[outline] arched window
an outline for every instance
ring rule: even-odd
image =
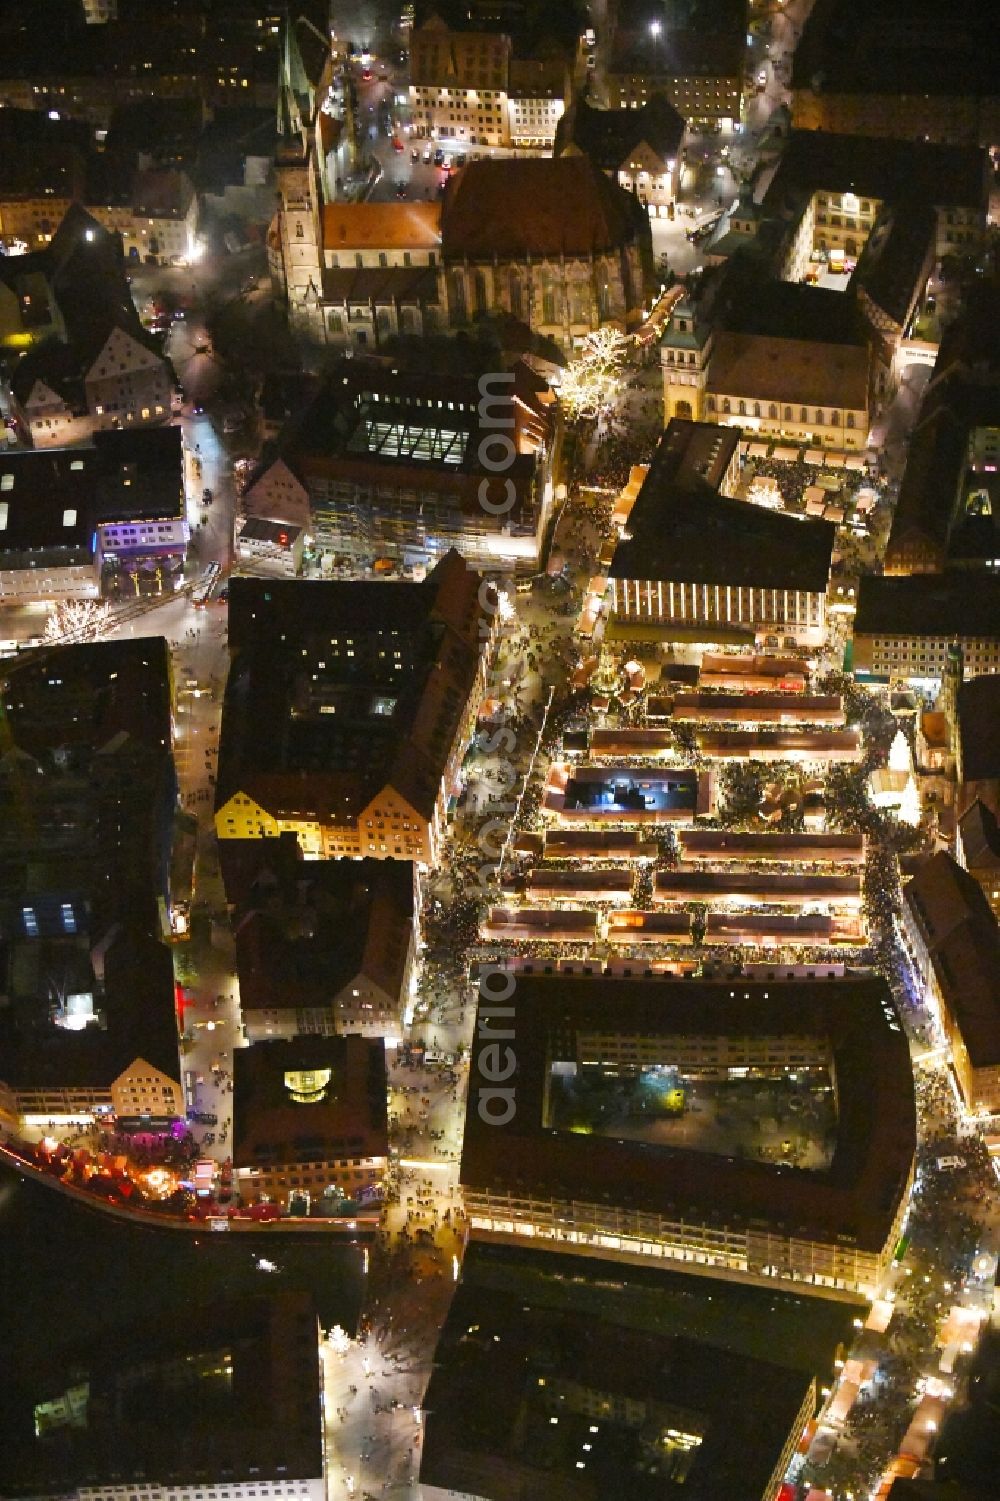
[[[808,421],[808,409],[804,406],[800,408],[800,421],[804,423]]]
[[[761,408],[759,402],[754,402],[754,416],[758,419],[761,415]]]
[[[788,421],[792,421],[792,408],[787,405],[784,408],[784,420]]]
[[[740,399],[739,404],[739,415],[746,415],[746,403],[744,399]]]
[[[724,413],[730,413],[731,409],[731,404],[729,398],[723,398],[722,408]]]
[[[822,409],[817,409],[816,416],[816,421],[817,425],[825,425],[824,413]]]
[[[829,418],[830,424],[835,425],[838,423],[839,419],[838,413],[833,409],[830,413]]]
[[[776,404],[771,403],[769,407],[769,419],[776,420],[778,416],[778,410]]]
[[[846,418],[846,427],[853,429],[855,424],[854,419],[854,414],[848,411]]]
[[[706,399],[706,410],[713,413],[716,409],[715,396],[709,395]]]

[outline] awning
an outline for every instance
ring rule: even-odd
[[[862,471],[865,467],[864,460],[861,455],[853,454],[848,454],[845,459],[845,467],[850,470],[857,471]]]
[[[825,456],[825,467],[836,468],[840,468],[844,467],[845,457],[842,453],[836,452],[828,452]]]
[[[824,455],[820,450],[810,449],[804,453],[804,461],[810,465],[819,466],[824,462]]]
[[[779,447],[774,450],[772,457],[777,461],[791,463],[799,461],[799,450],[785,447]]]
[[[752,442],[748,448],[748,455],[753,458],[767,458],[770,445],[758,442]]]

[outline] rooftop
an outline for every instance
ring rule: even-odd
[[[963,781],[1000,780],[1000,675],[986,675],[964,681],[958,691],[958,724],[961,774]]]
[[[855,635],[963,637],[993,639],[1000,638],[1000,578],[987,574],[977,574],[975,588],[970,588],[968,573],[957,572],[941,574],[916,574],[909,576],[890,576],[861,575],[854,627]]]
[[[779,213],[803,194],[824,191],[836,193],[850,192],[891,204],[907,201],[942,208],[954,206],[979,207],[985,203],[987,153],[978,147],[807,130],[792,130],[762,203],[766,211]]]
[[[759,401],[811,405],[866,412],[869,398],[870,353],[866,347],[799,337],[799,325],[791,318],[784,326],[786,332],[759,333],[722,330],[717,332],[705,387],[706,392],[717,397],[749,396]],[[825,295],[819,289],[807,288],[809,294]]]
[[[628,519],[628,536],[617,545],[610,570],[611,578],[671,580],[826,591],[836,528],[831,523],[813,520],[801,520],[718,495],[708,483],[682,491],[672,479],[673,459],[669,445],[662,439]]]
[[[35,1375],[26,1422],[20,1428],[28,1435],[3,1456],[6,1495],[64,1494],[79,1486],[155,1484],[164,1488],[201,1485],[208,1473],[227,1483],[290,1482],[317,1478],[323,1473],[317,1315],[309,1294],[284,1290],[274,1295],[221,1299],[206,1307],[180,1308],[121,1328],[114,1325],[114,1310],[105,1310],[100,1338],[50,1356],[48,1377]]]
[[[520,971],[513,996],[517,1028],[517,1113],[504,1125],[482,1121],[471,1090],[460,1175],[464,1188],[560,1200],[585,1200],[666,1216],[688,1213],[720,1224],[762,1222],[795,1235],[846,1240],[872,1252],[883,1249],[911,1168],[915,1144],[914,1098],[908,1048],[884,982],[873,977],[801,982],[655,978],[647,980],[530,975]],[[777,1166],[719,1157],[707,1165],[704,1155],[667,1147],[653,1151],[638,1143],[546,1131],[542,1125],[545,1082],[553,1061],[578,1058],[579,1039],[612,1033],[615,1037],[762,1036],[804,1035],[827,1039],[832,1052],[839,1098],[839,1128],[832,1165],[824,1172],[786,1171]]]
[[[350,823],[388,782],[420,813],[429,817],[477,672],[480,652],[478,592],[481,580],[452,550],[421,583],[269,581],[236,577],[230,584],[229,623],[232,664],[225,697],[216,807],[240,790],[268,809],[291,808],[325,823]],[[266,738],[258,732],[263,723],[273,728]]]
[[[663,161],[677,158],[685,129],[685,121],[664,95],[655,95],[640,109],[597,109],[581,98],[560,120],[556,134],[555,151],[557,155],[572,147],[588,156],[604,171],[616,171],[626,165],[631,154],[644,143]]]
[[[233,1161],[236,1166],[264,1168],[359,1157],[386,1157],[388,1151],[385,1055],[383,1041],[354,1034],[346,1036],[301,1036],[291,1040],[265,1041],[233,1052]]]
[[[424,1403],[427,1414],[420,1478],[425,1485],[499,1501],[516,1494],[523,1501],[590,1501],[625,1494],[633,1501],[664,1501],[680,1489],[695,1501],[723,1496],[761,1495],[809,1396],[812,1377],[681,1337],[655,1333],[574,1308],[540,1285],[530,1295],[462,1277],[435,1353],[434,1369]]]
[[[441,205],[438,201],[374,203],[332,202],[323,205],[323,249],[327,255],[341,251],[354,251],[404,249],[437,250],[441,244]]]
[[[959,827],[964,863],[967,868],[974,870],[992,867],[1000,872],[1000,827],[996,816],[982,800],[977,798],[960,818]]]
[[[0,1008],[0,1076],[17,1087],[106,1087],[139,1056],[176,1079],[178,1059],[171,955],[160,939],[158,900],[165,892],[165,871],[176,791],[170,748],[169,667],[164,639],[152,638],[41,649],[0,665],[0,707],[9,741],[0,762],[0,804],[5,809],[0,840],[0,980],[9,1003]]]
[[[517,159],[471,162],[451,177],[443,203],[442,230],[444,259],[524,260],[528,257],[589,256],[615,250],[648,234],[648,222],[635,198],[611,182],[588,156],[562,156],[557,158]]]
[[[943,851],[933,855],[903,889],[904,899],[923,937],[945,1002],[959,1029],[973,1067],[1000,1065],[1000,929],[979,883]]]
[[[330,1008],[338,992],[361,974],[391,996],[398,996],[405,972],[413,921],[413,872],[408,862],[364,860],[304,862],[293,834],[276,839],[220,841],[220,857],[228,902],[233,913],[240,994],[245,1011]]]
[[[995,12],[971,0],[958,0],[946,13],[932,0],[882,0],[874,7],[865,0],[819,0],[808,18],[795,54],[792,82],[795,90],[811,89],[831,93],[918,96],[950,94],[974,99],[995,94],[995,79],[988,61],[1000,47]]]

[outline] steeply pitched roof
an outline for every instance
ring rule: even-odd
[[[555,150],[557,156],[571,144],[588,156],[604,171],[618,170],[627,162],[629,155],[644,141],[662,160],[675,159],[679,151],[686,123],[664,94],[656,94],[640,109],[597,109],[581,98],[562,118],[557,128]]]
[[[1000,1064],[1000,929],[979,883],[943,851],[933,855],[904,888],[903,896],[926,945],[944,1000],[961,1033],[973,1068]]]
[[[471,162],[453,177],[444,198],[442,224],[444,258],[503,259],[566,255],[583,256],[615,250],[638,238],[645,217],[635,199],[611,182],[588,157],[563,156],[558,158],[518,159]]]
[[[441,207],[439,202],[338,202],[326,203],[323,212],[323,244],[325,252],[403,249],[437,250],[441,243]]]
[[[958,721],[961,775],[965,782],[996,779],[1000,782],[1000,674],[991,674],[970,679],[962,683],[958,695]]]
[[[778,211],[789,198],[797,201],[801,194],[826,190],[834,193],[851,192],[893,204],[907,200],[939,208],[952,206],[981,207],[985,200],[987,153],[978,147],[835,133],[819,130],[792,130],[763,203],[768,212]]]
[[[831,523],[782,515],[748,503],[720,496],[706,483],[679,488],[669,474],[673,456],[665,439],[657,452],[628,519],[628,536],[617,545],[609,572],[612,578],[655,579],[825,591],[828,583],[835,529]]]
[[[746,396],[764,401],[865,411],[868,403],[870,355],[866,348],[846,345],[833,346],[796,338],[741,333],[722,330],[716,335],[705,387],[707,393],[719,396]]]
[[[1000,578],[985,573],[976,576],[975,588],[969,588],[969,575],[964,570],[951,573],[890,576],[864,575],[860,578],[854,628],[855,634],[875,634],[912,636],[977,637],[1000,640]]]

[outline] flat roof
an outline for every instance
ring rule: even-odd
[[[908,1045],[885,982],[876,976],[789,982],[657,977],[649,980],[517,974],[507,1005],[515,1007],[517,1112],[504,1125],[480,1118],[476,1088],[470,1088],[460,1177],[466,1191],[602,1204],[671,1217],[688,1214],[718,1224],[764,1224],[792,1235],[846,1241],[873,1253],[883,1250],[911,1170],[915,1146],[915,1107]],[[839,1120],[834,1158],[826,1171],[786,1170],[778,1166],[608,1138],[547,1131],[543,1126],[543,1100],[551,1062],[575,1058],[580,1034],[649,1037],[791,1035],[828,1039],[837,1077]]]

